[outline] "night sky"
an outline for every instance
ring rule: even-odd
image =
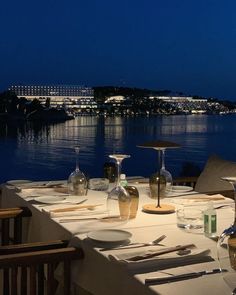
[[[236,0],[125,0],[43,0],[39,1],[25,0],[9,0],[1,2],[0,17],[0,91],[6,90],[10,85],[21,84],[74,84],[92,86],[103,86],[107,85],[144,88],[159,90],[166,89],[191,95],[197,95],[222,99],[236,100]]]

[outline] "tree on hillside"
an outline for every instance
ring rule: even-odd
[[[10,91],[6,91],[0,94],[0,113],[6,113],[12,114],[17,112],[17,108],[19,101],[19,100],[16,94]]]

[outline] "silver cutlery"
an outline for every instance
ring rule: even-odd
[[[74,202],[67,200],[63,200],[57,203],[45,204],[46,203],[42,204],[39,204],[38,207],[45,207],[54,205],[63,204],[71,204],[78,205],[83,203],[87,201],[89,199],[85,199],[83,200],[78,202]]]
[[[142,255],[137,255],[126,259],[126,260],[131,261],[137,261],[141,260],[148,259],[158,256],[173,252],[178,252],[176,251],[182,250],[194,248],[197,247],[193,244],[188,244],[184,245],[179,245],[174,247],[170,247],[163,249],[157,251],[153,253],[149,253]]]
[[[226,204],[215,206],[214,205],[214,209],[219,209],[227,207],[231,207],[234,208],[234,203],[230,204]]]
[[[112,219],[118,216],[107,216],[105,217],[88,217],[82,218],[84,217],[68,218],[61,219],[60,218],[59,223],[63,223],[74,222],[80,221],[95,220],[107,220]]]
[[[95,210],[96,207],[104,205],[102,204],[89,204],[87,205],[75,205],[70,207],[64,208],[51,209],[53,210],[49,211],[55,213],[65,212],[69,212],[76,211],[82,209]]]
[[[32,201],[38,198],[44,197],[44,195],[29,195],[22,198],[25,200]],[[65,198],[71,195],[67,194],[63,194],[65,193],[56,195],[54,194],[50,196],[55,197],[59,197],[63,198],[63,197]],[[62,201],[66,201],[64,200],[62,199]],[[28,200],[29,199],[31,200]]]
[[[150,246],[155,246],[159,244],[160,242],[166,238],[166,235],[163,235],[159,237],[153,241],[145,243],[131,243],[127,245],[121,245],[116,247],[104,248],[100,249],[100,251],[117,250],[129,249],[145,247]]]
[[[49,182],[41,183],[42,182],[36,183],[29,184],[29,183],[15,186],[18,187],[20,189],[24,189],[41,188],[51,188],[62,187],[60,186],[65,185],[65,181],[63,182],[64,181],[60,182],[56,182],[50,181]]]
[[[145,284],[150,284],[148,285],[155,284],[162,284],[174,282],[182,280],[190,279],[200,277],[205,275],[209,275],[219,273],[228,271],[225,269],[214,269],[210,271],[204,271],[187,273],[183,274],[170,276],[166,277],[157,277],[149,278],[145,279]]]

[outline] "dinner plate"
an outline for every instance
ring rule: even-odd
[[[189,186],[172,186],[170,193],[171,192],[178,193],[182,193],[192,191],[193,189],[193,187]]]
[[[47,204],[56,204],[63,203],[66,198],[67,197],[59,196],[49,196],[43,195],[45,196],[37,196],[33,197],[32,195],[32,200],[36,201],[40,203]]]
[[[103,229],[105,230],[100,230],[89,232],[87,236],[91,239],[95,241],[104,242],[122,242],[130,238],[132,235],[130,232],[122,230],[114,229]]]

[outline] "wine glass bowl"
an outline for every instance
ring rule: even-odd
[[[130,197],[129,193],[121,186],[117,186],[108,194],[107,203],[108,215],[112,217],[114,221],[126,221],[129,217]]]
[[[165,190],[167,191],[171,191],[172,186],[173,182],[173,179],[171,174],[167,169],[166,171],[165,164],[165,148],[162,148],[161,150],[162,156],[161,158],[162,160],[160,172],[160,176],[161,174],[165,179],[166,183],[166,187]]]
[[[221,235],[218,241],[217,246],[217,253],[220,266],[221,270],[227,270],[222,272],[223,279],[230,288],[232,290],[232,294],[236,294],[236,228],[233,224],[232,226],[225,230],[224,231]]]
[[[221,234],[217,244],[217,254],[220,267],[223,270],[222,273],[223,278],[226,283],[230,288],[232,290],[232,294],[236,294],[236,214],[234,220],[234,221],[231,226],[223,231],[223,233]],[[234,190],[234,196],[235,198],[236,186],[236,177],[222,177],[221,179],[229,182],[232,186]]]
[[[124,159],[130,157],[130,155],[120,154],[113,154],[108,156],[116,161],[117,171],[117,182],[115,186],[108,194],[107,201],[107,205],[108,215],[112,217],[113,218],[114,216],[114,221],[124,221],[128,220],[129,216],[129,211],[131,199],[130,195],[126,189],[120,185],[120,178],[121,164]]]

